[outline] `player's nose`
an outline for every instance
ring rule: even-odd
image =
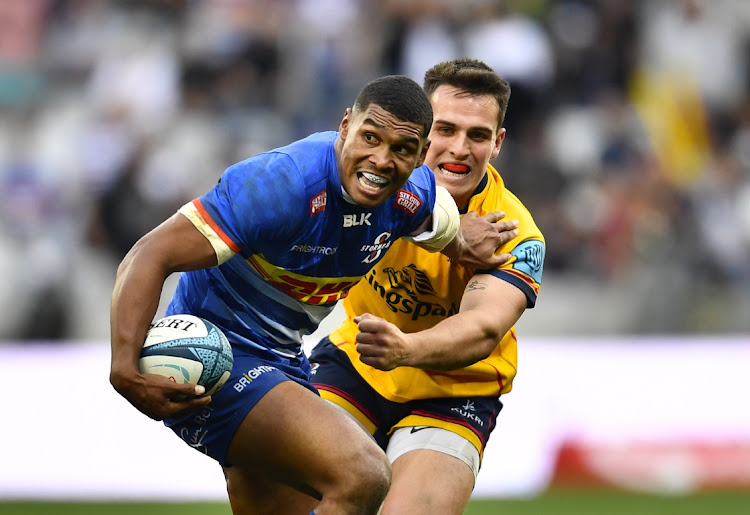
[[[468,139],[464,134],[459,134],[452,138],[449,147],[449,151],[451,155],[458,159],[465,159],[469,154],[469,150]]]
[[[375,149],[374,149],[371,155],[370,160],[375,167],[379,170],[392,170],[394,166],[394,161],[392,152],[386,146],[381,146]]]

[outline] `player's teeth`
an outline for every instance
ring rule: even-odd
[[[389,180],[385,178],[377,175],[366,172],[362,172],[362,175],[368,180],[374,183],[379,184],[386,184]]]
[[[460,173],[456,173],[447,169],[444,167],[440,167],[444,174],[449,176],[458,177],[464,177],[465,175],[466,174]]]

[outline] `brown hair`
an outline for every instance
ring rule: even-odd
[[[502,127],[511,91],[509,83],[497,74],[493,69],[483,62],[475,59],[463,58],[440,63],[427,70],[425,74],[423,88],[430,98],[437,88],[442,85],[448,85],[460,89],[470,95],[489,95],[496,99],[499,107],[498,120],[498,128]]]

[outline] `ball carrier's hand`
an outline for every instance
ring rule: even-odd
[[[118,381],[113,381],[113,385],[117,391],[142,413],[155,420],[177,417],[196,410],[207,405],[211,402],[211,396],[204,396],[205,386],[189,384],[179,384],[165,377],[154,374],[138,374]]]
[[[518,220],[501,221],[505,216],[505,212],[492,212],[480,217],[474,211],[464,214],[461,218],[460,229],[456,237],[458,244],[442,251],[452,259],[465,267],[483,270],[496,268],[512,258],[511,254],[505,253],[496,254],[497,250],[518,235]]]

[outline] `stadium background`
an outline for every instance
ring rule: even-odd
[[[202,1],[0,0],[0,327],[0,384],[10,397],[0,421],[0,503],[6,500],[221,500],[221,477],[209,462],[184,450],[164,429],[134,412],[108,386],[108,305],[116,264],[133,242],[187,200],[208,189],[228,164],[317,130],[333,130],[363,82],[386,73],[404,73],[418,80],[430,64],[464,54],[484,60],[510,81],[513,91],[506,123],[508,134],[496,164],[509,186],[528,206],[547,237],[548,253],[539,303],[520,322],[520,374],[492,440],[477,486],[476,499],[544,499],[552,492],[573,487],[611,491],[657,494],[645,502],[658,514],[662,502],[729,488],[745,504],[750,487],[750,414],[745,406],[750,391],[742,367],[750,362],[750,5],[740,0],[629,1],[625,0],[206,0]],[[722,501],[704,497],[703,505],[729,514]],[[163,481],[177,469],[178,483]]]

